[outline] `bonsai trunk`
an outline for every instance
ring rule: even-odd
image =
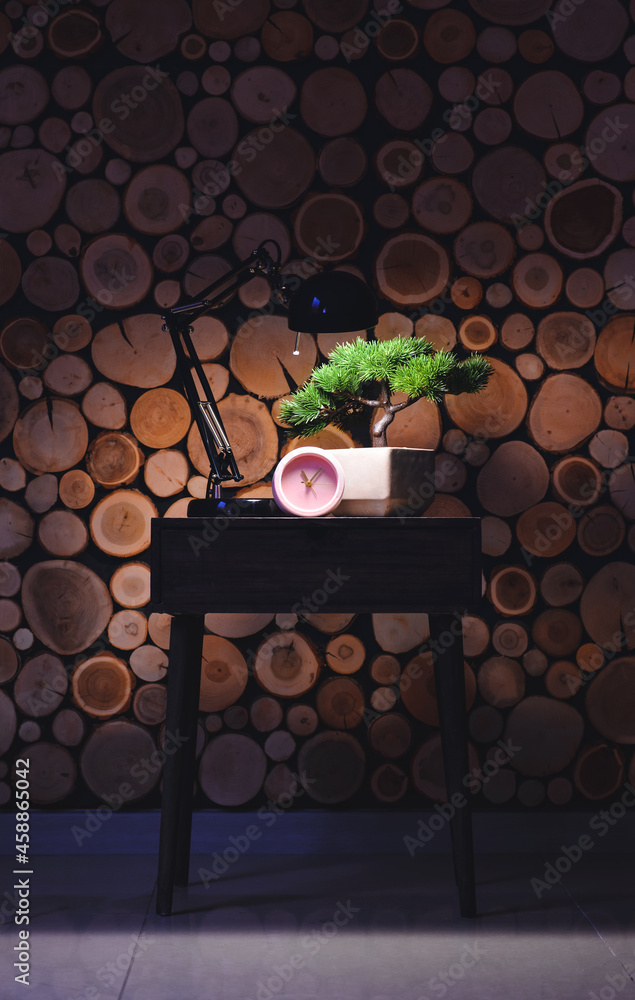
[[[390,393],[387,381],[382,381],[380,384],[379,403],[384,410],[383,416],[377,421],[372,429],[371,435],[373,447],[387,447],[387,428],[393,420],[396,410],[401,409],[403,405],[392,406]]]
[[[385,411],[383,416],[376,422],[371,432],[372,444],[373,447],[387,447],[387,429],[394,418],[394,411]]]

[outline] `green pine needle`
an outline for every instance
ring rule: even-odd
[[[436,351],[432,344],[421,338],[397,337],[391,340],[367,342],[360,338],[353,342],[339,345],[332,351],[329,361],[315,369],[306,384],[294,393],[292,398],[281,404],[279,417],[291,426],[290,436],[310,436],[332,424],[343,428],[348,425],[352,417],[364,411],[366,398],[379,402],[383,393],[405,392],[409,403],[423,397],[438,403],[446,393],[479,392],[488,382],[493,370],[485,358],[474,354],[462,362],[451,352]]]

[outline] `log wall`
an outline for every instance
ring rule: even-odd
[[[635,420],[635,213],[635,4],[613,0],[407,0],[244,0],[92,0],[86,7],[50,9],[7,2],[0,17],[0,560],[0,801],[9,802],[13,760],[29,753],[36,805],[86,806],[128,784],[132,803],[157,805],[170,619],[148,613],[150,517],[183,515],[189,496],[201,496],[207,471],[201,444],[174,376],[174,355],[160,321],[160,311],[197,294],[268,236],[280,242],[286,271],[304,277],[328,263],[364,276],[380,296],[379,338],[412,333],[447,349],[483,351],[496,373],[480,396],[419,403],[396,417],[388,443],[435,448],[437,498],[425,516],[482,516],[485,575],[482,615],[463,621],[472,762],[487,775],[478,792],[482,803],[561,807],[605,799],[635,775],[635,495],[631,435]],[[233,806],[281,802],[421,805],[444,796],[427,616],[304,615],[207,615],[200,704],[198,802]],[[298,358],[285,319],[262,278],[254,278],[218,315],[197,321],[194,336],[245,477],[240,493],[267,496],[275,463],[288,448],[278,403],[325,357],[337,338],[303,336]],[[323,433],[317,442],[329,448],[369,444],[369,427]],[[499,739],[522,747],[502,768],[494,758]],[[310,778],[303,798],[297,776]]]

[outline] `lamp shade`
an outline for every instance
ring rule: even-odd
[[[378,306],[373,292],[363,280],[345,271],[319,272],[306,279],[293,295],[290,301],[288,323],[290,330],[310,333],[345,333],[374,327],[378,321]]]

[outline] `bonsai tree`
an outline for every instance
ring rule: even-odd
[[[343,428],[366,407],[381,408],[384,412],[372,429],[372,446],[387,446],[386,432],[396,413],[423,397],[439,403],[444,394],[476,393],[486,386],[492,370],[484,356],[472,355],[462,362],[454,354],[436,350],[430,342],[416,337],[406,338],[401,336],[391,340],[367,342],[360,338],[353,342],[339,345],[333,350],[328,362],[315,368],[308,381],[280,406],[280,418],[290,425],[290,436],[309,436],[322,430],[330,424]],[[398,402],[393,401],[394,393],[405,393],[407,398]]]

